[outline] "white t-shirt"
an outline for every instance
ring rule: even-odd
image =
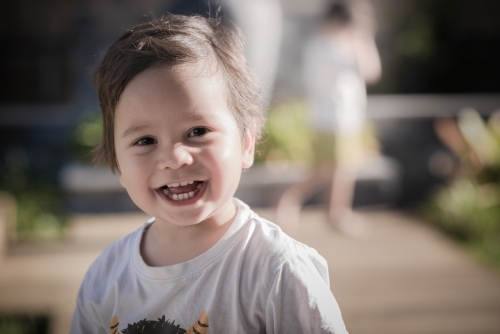
[[[71,334],[86,333],[251,333],[347,333],[337,302],[330,290],[327,263],[315,250],[289,237],[276,225],[261,218],[244,203],[235,199],[238,209],[237,216],[226,234],[209,250],[197,257],[184,263],[163,267],[149,267],[140,256],[140,244],[143,232],[152,219],[145,223],[142,227],[108,247],[89,268],[79,292],[71,330]]]
[[[359,133],[364,127],[366,115],[366,86],[359,72],[354,51],[349,49],[339,39],[332,35],[328,36],[316,34],[308,40],[304,48],[303,61],[303,71],[305,86],[311,108],[312,125],[318,130],[350,135]]]

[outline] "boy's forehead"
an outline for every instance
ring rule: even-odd
[[[215,66],[209,62],[197,61],[198,62],[193,62],[183,63],[169,66],[165,65],[160,67],[164,68],[177,75],[181,75],[185,80],[188,80],[196,78],[216,78],[221,79],[221,71],[219,71],[217,66]]]
[[[225,104],[225,110],[228,106],[226,96],[225,86],[223,83],[222,76],[219,72],[198,63],[185,63],[172,66],[164,65],[160,65],[149,68],[136,75],[127,85],[121,95],[115,109],[115,126],[117,120],[121,118],[124,109],[130,112],[154,105],[155,101],[162,100],[179,106],[182,105],[188,109],[201,110],[206,103],[217,100]]]
[[[164,77],[165,80],[184,88],[189,87],[192,80],[199,79],[206,79],[204,80],[205,85],[209,85],[213,89],[221,89],[223,94],[225,95],[225,86],[223,83],[223,77],[221,71],[212,66],[208,66],[203,62],[192,62],[190,63],[184,63],[173,65],[159,64],[146,69],[134,76],[124,88],[124,89],[117,104],[117,107],[125,94],[126,95],[130,90],[140,90],[145,88],[144,83],[148,81],[142,80],[146,77],[150,78],[154,77],[159,78]]]
[[[125,94],[132,89],[135,90],[144,84],[144,77],[152,78],[151,73],[158,74],[154,77],[160,77],[164,74],[165,78],[178,84],[186,83],[194,79],[201,78],[209,79],[213,84],[217,83],[222,84],[222,74],[218,70],[211,67],[207,67],[206,65],[199,62],[193,63],[185,63],[172,65],[162,64],[158,64],[148,68],[138,73],[130,79],[128,83],[124,87],[122,93],[121,93],[117,102],[117,107]],[[141,85],[137,83],[141,81]]]
[[[202,77],[208,78],[216,76],[222,77],[222,72],[218,63],[213,57],[207,57],[200,60],[200,59],[193,61],[188,61],[175,64],[168,64],[160,62],[153,65],[138,73],[135,77],[139,75],[144,72],[151,71],[159,71],[170,74],[178,75],[182,75],[185,80],[188,80],[193,78]]]

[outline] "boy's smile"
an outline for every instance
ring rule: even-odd
[[[185,64],[172,67],[158,66],[145,70],[132,79],[123,92],[116,109],[114,140],[121,184],[127,189],[132,199],[142,210],[155,217],[157,222],[182,226],[195,225],[202,222],[210,222],[218,225],[224,223],[234,215],[235,209],[232,199],[238,185],[242,169],[252,166],[254,149],[254,136],[249,133],[242,135],[227,103],[224,86],[219,73],[209,74],[200,64]]]
[[[186,181],[178,183],[167,184],[167,185],[159,189],[162,194],[175,201],[181,201],[193,198],[199,194],[201,189],[203,185],[203,181],[194,181]]]

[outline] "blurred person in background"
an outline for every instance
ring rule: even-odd
[[[366,124],[365,118],[366,110],[366,84],[377,82],[381,75],[381,61],[374,41],[375,25],[373,9],[370,2],[362,0],[342,1],[338,0],[331,3],[312,35],[307,42],[303,54],[303,66],[305,85],[310,107],[312,125],[315,131],[315,163],[309,177],[304,181],[296,184],[287,189],[278,202],[277,213],[277,220],[282,226],[294,228],[298,223],[301,207],[306,199],[326,185],[331,183],[331,191],[328,207],[328,217],[332,225],[343,233],[354,235],[361,233],[363,224],[359,218],[353,214],[352,205],[357,171],[363,161],[364,152],[363,141],[363,134]]]

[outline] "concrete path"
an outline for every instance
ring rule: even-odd
[[[316,209],[306,209],[301,216],[301,225],[297,231],[291,233],[299,240],[316,248],[329,262],[332,289],[341,307],[350,334],[398,334],[427,333],[431,334],[500,333],[500,274],[480,264],[469,256],[456,244],[425,224],[404,214],[393,211],[366,211],[361,213],[368,224],[368,228],[363,236],[356,238],[340,235],[327,226],[323,212]],[[73,217],[69,240],[54,245],[22,245],[11,249],[6,259],[0,263],[0,314],[33,313],[48,314],[53,317],[51,334],[67,333],[78,287],[86,269],[107,244],[139,226],[146,217],[142,214],[117,214],[113,215],[81,215]],[[264,217],[274,220],[274,211],[269,210],[257,210]]]

